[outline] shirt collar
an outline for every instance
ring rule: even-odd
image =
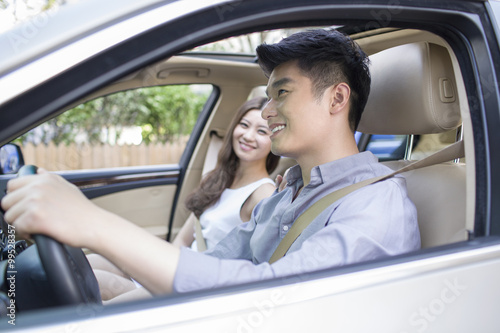
[[[311,171],[310,186],[317,186],[322,184],[325,182],[330,183],[340,181],[347,175],[352,175],[353,169],[358,169],[366,167],[373,163],[377,163],[378,161],[377,157],[368,151],[367,151],[346,157],[314,167]],[[292,186],[299,181],[302,185],[302,172],[299,165],[295,165],[288,170],[287,177],[287,186]]]

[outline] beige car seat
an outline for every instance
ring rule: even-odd
[[[461,126],[460,110],[458,101],[455,77],[450,56],[446,48],[426,42],[402,45],[382,51],[371,56],[372,90],[358,130],[364,133],[375,134],[394,134],[415,135],[444,133]],[[466,173],[465,164],[449,162],[405,173],[409,195],[416,205],[423,248],[441,245],[457,241],[466,240],[468,235],[466,228]],[[411,162],[404,160],[384,163],[393,169],[397,169]]]

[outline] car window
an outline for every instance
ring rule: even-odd
[[[440,133],[421,135],[418,141],[414,147],[411,155],[411,159],[417,160],[422,159],[445,148],[450,145],[457,141],[457,130],[451,130],[446,132]],[[460,161],[466,161],[463,157]]]
[[[212,85],[171,85],[136,89],[118,92],[83,103],[44,123],[33,129],[14,141],[21,146],[26,164],[33,164],[54,171],[105,168],[165,164],[174,164],[178,163],[198,117],[213,89]]]
[[[360,151],[370,151],[382,161],[400,160],[405,158],[405,153],[407,144],[408,136],[404,135],[373,135],[356,132],[355,136]],[[420,135],[415,135],[413,138],[412,152],[410,158],[412,160],[419,160],[424,158],[441,150],[457,141],[458,130],[454,129],[449,131],[441,133]],[[463,157],[460,161],[466,161]]]
[[[360,151],[369,151],[379,158],[380,161],[397,160],[404,158],[408,137],[407,135],[377,135],[365,134],[360,132],[356,132],[355,137]]]

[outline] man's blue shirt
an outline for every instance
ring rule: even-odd
[[[318,215],[294,242],[285,256],[271,265],[268,261],[278,245],[299,215],[325,195],[344,187],[374,177],[389,174],[391,170],[378,162],[377,158],[370,152],[364,152],[315,167],[311,171],[310,183],[304,187],[295,200],[292,199],[303,184],[300,166],[292,167],[287,176],[287,187],[280,193],[275,192],[272,196],[260,202],[253,211],[251,220],[235,228],[209,252],[198,253],[186,248],[182,249],[174,281],[174,290],[178,292],[212,288],[266,279],[307,273],[316,270],[335,267],[404,253],[420,249],[420,237],[415,206],[408,197],[404,178],[396,177],[364,187],[338,200]]]

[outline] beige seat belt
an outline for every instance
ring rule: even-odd
[[[218,154],[222,146],[223,140],[223,136],[218,133],[215,129],[210,135],[210,142],[207,151],[204,164],[202,173],[202,177],[215,168],[217,160]],[[191,214],[188,219],[193,218],[195,227],[195,234],[198,252],[204,252],[207,248],[206,241],[203,236],[201,224],[198,218],[192,213]]]
[[[199,220],[194,214],[195,213],[191,213],[190,218],[193,218],[195,223],[195,233],[197,248],[198,252],[204,252],[207,248],[206,241],[203,236],[202,231],[201,224]]]
[[[407,165],[387,175],[376,177],[362,181],[340,189],[329,194],[317,201],[297,218],[288,232],[279,244],[269,261],[271,264],[281,258],[286,254],[290,247],[303,231],[319,214],[336,201],[350,193],[363,187],[389,178],[401,173],[437,164],[464,157],[464,146],[463,141],[459,141],[423,159]]]

